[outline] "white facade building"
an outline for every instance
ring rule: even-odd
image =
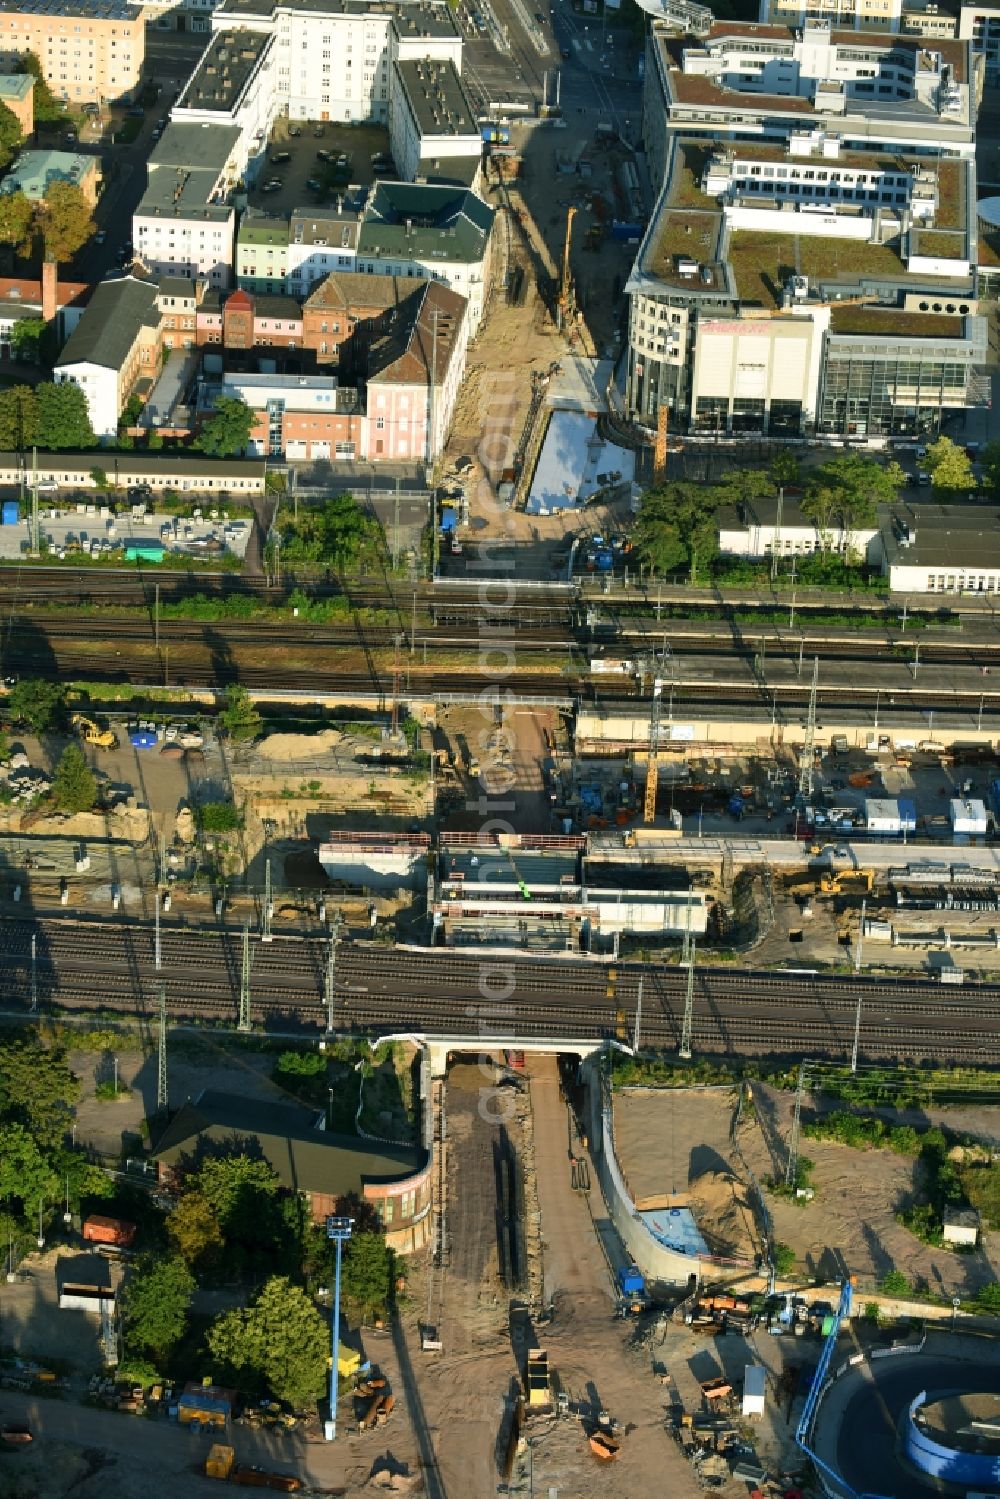
[[[225,288],[230,285],[234,250],[235,210],[225,201],[242,172],[241,131],[234,125],[186,123],[170,124],[147,162],[147,189],[133,216],[133,238],[137,257],[151,273],[207,278],[214,287]]]
[[[350,272],[356,270],[356,254],[359,231],[359,213],[353,205],[342,203],[339,208],[301,209],[293,213],[290,221],[287,254],[287,283],[289,294],[304,300],[317,285],[333,272]]]
[[[424,174],[421,168],[436,161],[460,158],[479,160],[483,147],[480,130],[457,68],[453,62],[424,58],[398,62],[394,65],[389,118],[390,141],[393,159],[401,178],[411,181]]]

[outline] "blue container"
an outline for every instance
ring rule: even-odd
[[[734,818],[738,820],[742,818],[745,804],[743,798],[737,794],[730,797],[728,804],[728,811]]]
[[[454,508],[448,507],[442,511],[440,526],[441,534],[447,534],[456,530],[457,523],[457,514]]]
[[[133,747],[143,749],[154,748],[158,742],[156,734],[150,731],[142,730],[134,730],[129,733],[129,742]]]
[[[614,560],[614,553],[610,550],[602,550],[597,552],[595,561],[597,571],[602,572],[607,572],[613,570]]]
[[[626,1296],[635,1295],[642,1295],[646,1292],[643,1276],[635,1265],[631,1265],[618,1270],[618,1282],[621,1293]]]
[[[7,525],[16,525],[19,521],[20,517],[19,512],[19,504],[17,500],[4,500],[0,509],[0,524]]]

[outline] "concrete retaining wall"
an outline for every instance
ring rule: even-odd
[[[605,1102],[601,1075],[598,1069],[588,1065],[586,1071],[590,1152],[610,1217],[628,1255],[642,1272],[648,1283],[672,1287],[688,1285],[692,1275],[700,1279],[701,1267],[699,1260],[667,1249],[657,1241],[638,1214],[624,1181],[615,1155],[611,1109]]]

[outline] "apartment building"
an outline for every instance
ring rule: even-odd
[[[369,353],[366,392],[368,423],[368,457],[373,461],[433,461],[444,447],[465,369],[469,329],[466,300],[442,285],[429,281],[411,295],[395,314],[388,331],[374,342]]]
[[[39,202],[46,198],[49,188],[54,182],[66,182],[79,188],[90,205],[96,204],[102,179],[100,157],[93,154],[46,150],[31,150],[20,153],[11,165],[0,186],[0,193],[22,192],[30,201]]]
[[[474,336],[481,318],[491,262],[494,210],[468,189],[434,185],[379,182],[369,196],[359,228],[357,247],[357,270],[370,274],[424,277],[442,283],[466,300],[469,337]]]
[[[223,289],[231,283],[234,246],[235,211],[227,199],[241,172],[240,130],[234,125],[199,123],[170,123],[147,163],[147,188],[133,216],[133,238],[137,259],[153,274],[206,278],[210,284]]]
[[[936,432],[946,413],[987,400],[985,321],[978,315],[975,147],[975,69],[968,44],[950,42],[932,50],[910,39],[835,34],[826,24],[809,22],[801,31],[717,24],[703,41],[682,46],[654,23],[645,81],[646,135],[662,188],[627,285],[631,313],[625,367],[625,407],[637,422],[656,428],[665,405],[671,430],[798,437],[820,433],[860,439]]]
[[[366,374],[368,354],[373,342],[387,331],[393,316],[415,287],[413,279],[339,272],[330,275],[313,291],[303,306],[303,346],[314,354],[318,365],[337,364],[343,373]]]
[[[479,127],[459,72],[452,61],[421,58],[395,62],[390,100],[389,131],[393,159],[401,176],[409,181],[439,175],[446,169],[467,173],[470,186],[481,160],[483,146]]]
[[[247,27],[275,37],[276,89],[280,104],[291,119],[388,121],[392,64],[416,56],[434,56],[461,65],[462,36],[448,6],[418,0],[412,4],[381,4],[374,0],[225,0],[213,11],[212,24],[215,32]]]
[[[123,0],[0,0],[0,67],[9,71],[25,53],[32,52],[39,59],[46,82],[57,97],[73,104],[123,102],[131,100],[140,81],[145,53],[145,29],[142,14]]]
[[[20,127],[22,136],[30,136],[34,128],[34,77],[29,74],[8,74],[0,76],[0,101],[15,117]]]
[[[171,125],[225,126],[238,130],[238,141],[232,164],[238,176],[253,182],[263,166],[268,136],[279,108],[274,37],[241,26],[214,35],[171,111]]]
[[[101,282],[95,289],[85,311],[60,354],[54,369],[55,382],[75,382],[84,392],[93,429],[99,439],[110,441],[116,437],[119,417],[134,390],[149,389],[159,370],[162,344],[157,284],[129,275]]]
[[[288,273],[289,223],[287,219],[267,215],[251,210],[242,216],[237,233],[235,274],[238,286],[252,292],[275,293],[284,290]]]
[[[289,293],[306,299],[313,288],[333,272],[355,270],[361,215],[366,200],[363,194],[356,198],[347,194],[334,206],[317,209],[305,208],[291,213],[288,230],[287,271]]]
[[[207,394],[209,405],[203,414],[210,415],[210,404],[220,396],[242,399],[256,414],[248,451],[255,456],[279,455],[304,461],[331,460],[349,461],[365,455],[365,415],[357,390],[342,386],[331,376],[285,376],[278,374],[246,374],[227,372]]]

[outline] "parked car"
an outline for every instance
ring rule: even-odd
[[[295,139],[300,138],[302,134],[301,128],[293,125],[288,127],[288,136]]]
[[[279,191],[283,185],[282,179],[276,178],[270,178],[263,183],[262,190],[265,193],[269,193]]]
[[[310,191],[317,192],[322,192],[322,184],[316,177],[310,177],[306,182],[306,186]]]
[[[291,152],[280,150],[270,152],[268,159],[270,163],[274,165],[284,164],[291,161]]]
[[[321,148],[316,151],[316,159],[323,162],[330,162],[333,158],[333,154],[329,151],[323,148]]]
[[[321,123],[317,123],[313,130],[313,134],[314,138],[322,138],[325,133],[325,126]]]

